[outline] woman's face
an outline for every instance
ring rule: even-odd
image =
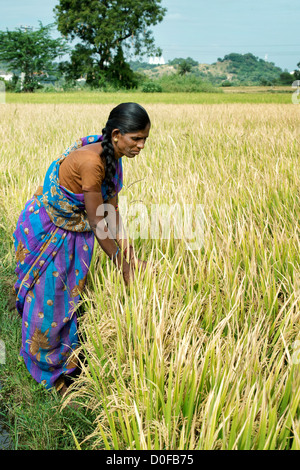
[[[112,142],[114,149],[116,159],[124,156],[129,158],[133,158],[139,154],[144,147],[149,134],[150,128],[150,124],[148,124],[145,129],[135,132],[122,135],[120,131],[116,128],[112,133]]]

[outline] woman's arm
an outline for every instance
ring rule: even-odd
[[[122,220],[121,215],[118,209],[118,196],[117,194],[112,198],[105,205],[106,208],[111,207],[106,218],[107,225],[112,237],[121,249],[126,252],[126,255],[132,248],[129,243],[124,225]]]
[[[86,211],[90,226],[99,244],[103,250],[113,261],[118,268],[122,269],[124,280],[127,285],[130,281],[131,274],[129,265],[124,257],[121,249],[116,246],[116,244],[105,223],[106,220],[104,211],[105,207],[103,201],[102,194],[98,192],[90,192],[84,191],[84,198]]]
[[[109,210],[106,219],[108,227],[112,236],[120,248],[124,252],[126,260],[134,265],[142,266],[145,270],[147,262],[143,261],[136,258],[133,247],[131,246],[127,237],[126,231],[122,221],[121,215],[118,209],[118,194],[117,194],[107,202],[113,207],[113,210]]]

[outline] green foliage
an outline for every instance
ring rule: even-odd
[[[24,73],[24,79],[22,84],[17,82],[15,84],[15,91],[24,91],[31,92],[39,87],[39,82],[55,69],[53,61],[58,57],[66,53],[69,49],[65,41],[60,38],[54,40],[50,36],[50,32],[53,26],[49,25],[43,26],[41,22],[37,31],[30,27],[22,27],[12,31],[0,31],[0,61],[4,61],[7,65],[7,70],[17,71]]]
[[[5,84],[5,88],[6,92],[14,92],[17,90],[17,86],[19,79],[17,75],[15,74],[13,74],[13,76],[11,80],[6,80],[2,78],[0,78],[0,80],[4,82]]]
[[[224,93],[221,87],[217,88],[212,92],[208,93],[204,91],[191,93],[187,92],[181,92],[143,93],[140,89],[136,90],[114,90],[108,88],[104,90],[91,90],[85,87],[84,90],[72,88],[66,91],[62,91],[53,93],[43,93],[40,89],[38,93],[30,94],[26,94],[6,93],[6,103],[35,104],[86,104],[109,104],[113,104],[117,105],[121,102],[132,101],[139,102],[145,105],[157,103],[172,104],[231,104],[235,103],[252,104],[290,104],[292,91],[283,93],[277,90],[267,91],[258,90],[257,92],[247,92],[244,88],[242,92]]]
[[[192,57],[187,57],[186,59],[182,58],[177,58],[168,61],[168,64],[174,66],[178,71],[179,75],[185,75],[190,72],[192,71],[193,67],[194,67],[198,66],[198,62],[191,58]]]
[[[111,84],[117,88],[125,87],[123,88],[127,89],[136,88],[138,84],[137,78],[127,62],[125,61],[123,51],[121,46],[119,45],[117,52],[113,60],[109,66],[107,71],[106,76],[110,84]]]
[[[171,75],[164,75],[154,81],[158,85],[161,87],[162,92],[172,93],[177,92],[186,92],[190,93],[197,92],[215,92],[220,90],[214,88],[212,84],[206,81],[204,81],[200,78],[192,74],[186,75],[173,74]]]
[[[291,86],[294,80],[295,80],[294,75],[292,75],[288,72],[282,72],[279,77],[276,81],[276,84],[279,85],[286,85]]]
[[[274,63],[266,61],[257,57],[250,53],[245,54],[232,53],[225,55],[223,59],[218,59],[218,61],[227,65],[226,72],[233,75],[231,80],[236,85],[268,85],[275,84],[282,72],[280,68],[275,66]]]
[[[168,63],[170,65],[176,66],[176,65],[180,66],[182,63],[186,63],[187,64],[191,67],[197,66],[198,64],[199,63],[190,57],[189,57],[185,59],[183,58],[176,58],[172,60],[169,60]]]
[[[185,60],[179,64],[179,69],[178,71],[179,75],[185,75],[189,72],[191,72],[192,66]]]
[[[74,84],[75,80],[80,78],[86,74],[88,82],[93,81],[95,77],[96,69],[94,72],[94,64],[93,59],[91,56],[92,52],[90,47],[82,44],[76,44],[73,50],[71,51],[70,62],[65,61],[65,62],[60,63],[59,68],[61,72],[65,77],[67,82]]]
[[[300,61],[297,65],[298,69],[294,70],[294,74],[293,76],[294,80],[300,80]]]
[[[158,66],[155,64],[151,64],[147,62],[139,61],[129,61],[129,64],[132,70],[135,71],[141,71],[154,69]]]
[[[296,72],[293,77],[279,68],[272,63],[256,57],[252,53],[244,54],[233,53],[225,55],[224,59],[219,58],[217,63],[211,64],[199,64],[190,57],[186,59],[180,58],[176,58],[168,62],[168,66],[155,66],[132,61],[131,65],[134,69],[140,71],[144,70],[146,74],[152,78],[156,76],[169,73],[170,66],[174,67],[176,74],[188,79],[177,83],[184,87],[179,91],[186,91],[191,89],[197,91],[203,87],[203,82],[217,87],[236,86],[241,86],[281,85],[290,84],[291,78],[297,80],[298,76]],[[166,82],[170,80],[172,84],[177,80],[173,77],[172,79],[165,78]],[[172,85],[172,91],[176,90]],[[162,86],[164,90],[164,84]]]
[[[129,47],[137,56],[146,53],[160,54],[160,49],[155,48],[153,35],[149,27],[162,21],[166,10],[161,5],[161,0],[142,0],[138,2],[134,0],[124,0],[116,2],[110,2],[95,0],[60,0],[54,10],[56,15],[58,28],[61,33],[71,39],[77,38],[81,40],[82,44],[77,45],[72,53],[70,64],[65,64],[65,68],[69,77],[73,79],[79,75],[86,75],[88,83],[98,87],[110,80],[126,88],[137,86],[129,66],[125,64],[123,50]]]
[[[160,84],[153,81],[148,81],[144,83],[141,90],[145,93],[160,93],[162,92],[162,88]]]
[[[222,87],[228,87],[232,86],[232,83],[228,80],[224,80],[226,81],[222,82]]]

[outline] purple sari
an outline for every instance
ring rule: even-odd
[[[17,263],[16,272],[18,278],[14,287],[17,295],[16,306],[22,318],[22,345],[20,354],[24,359],[27,369],[36,381],[48,388],[58,384],[58,379],[64,374],[70,374],[76,369],[77,363],[74,351],[78,345],[76,309],[85,283],[92,257],[94,244],[94,235],[89,225],[85,210],[83,194],[75,194],[59,185],[59,166],[71,151],[84,145],[103,140],[101,135],[83,137],[70,147],[56,160],[49,167],[43,185],[27,203],[19,218],[14,235],[14,242]],[[121,158],[120,158],[114,180],[116,193],[121,191],[123,175]],[[107,201],[107,186],[103,183],[101,189],[103,199]]]

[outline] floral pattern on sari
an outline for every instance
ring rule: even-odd
[[[101,141],[103,136],[97,135],[91,135],[81,140],[77,141],[71,146],[55,161],[51,164],[46,175],[43,188],[43,204],[50,218],[55,225],[68,230],[79,232],[91,231],[83,201],[78,201],[78,195],[59,185],[59,169],[60,165],[69,154],[72,151],[84,145]],[[123,178],[122,159],[118,160],[116,173],[113,179],[115,187],[116,194],[122,189],[123,183]],[[105,202],[107,199],[107,184],[103,182],[101,188],[103,199]]]
[[[22,343],[20,354],[24,359],[25,365],[35,380],[49,388],[57,384],[64,374],[71,374],[77,366],[76,353],[78,342],[76,309],[85,285],[94,247],[94,235],[89,226],[85,211],[84,194],[75,194],[60,186],[58,177],[59,163],[74,149],[102,139],[100,135],[85,137],[77,141],[52,163],[46,174],[43,187],[40,186],[33,196],[26,204],[20,215],[13,235],[17,264],[16,268],[17,280],[14,287],[16,294],[16,307],[22,319]],[[117,192],[122,188],[122,165],[121,160],[114,181]],[[105,201],[106,188],[104,184],[101,190]]]

